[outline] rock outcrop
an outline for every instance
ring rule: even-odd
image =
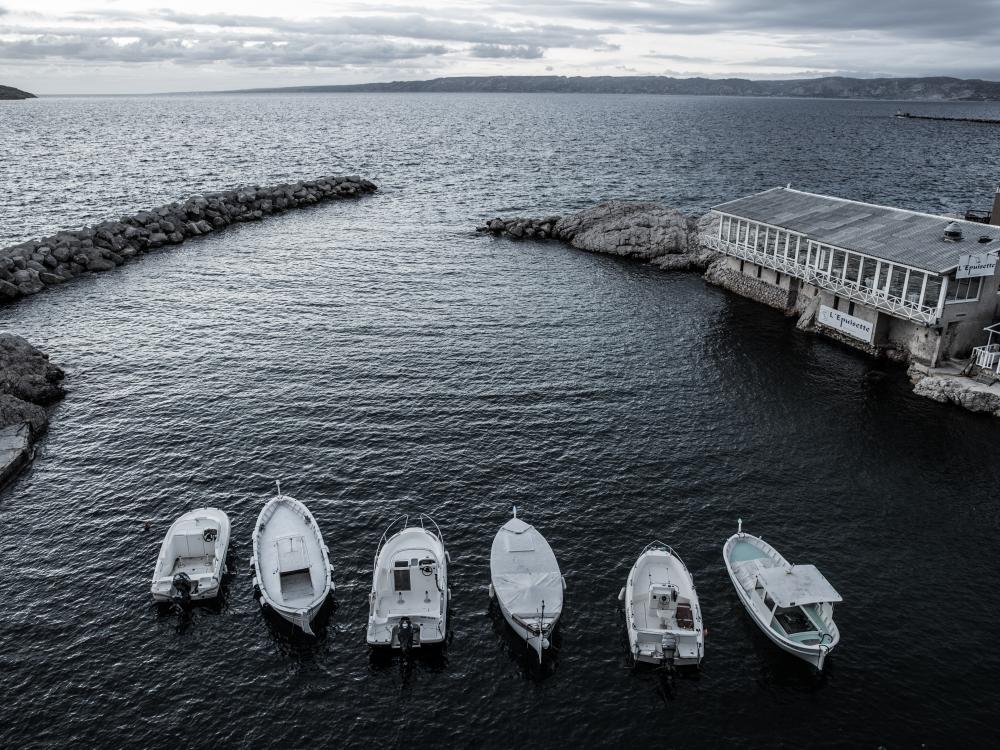
[[[922,396],[943,403],[952,403],[963,407],[971,411],[988,413],[1000,417],[1000,391],[994,386],[985,385],[967,377],[939,375],[922,375],[911,369],[910,374],[914,382],[914,394]]]
[[[47,407],[62,398],[65,392],[61,384],[64,374],[62,370],[49,362],[48,357],[19,336],[0,333],[0,487],[19,472],[30,460],[34,443],[46,431],[48,423]]]
[[[29,241],[0,250],[0,303],[35,294],[51,286],[60,285],[83,274],[108,271],[136,256],[161,247],[179,244],[188,239],[219,231],[234,223],[260,220],[269,215],[333,199],[354,197],[377,190],[373,183],[359,176],[326,176],[316,180],[266,187],[250,186],[192,197],[181,203],[174,203],[78,230],[60,232],[49,237]]]
[[[493,218],[478,230],[517,239],[556,239],[586,251],[636,258],[649,261],[666,270],[704,269],[716,254],[700,246],[698,239],[700,221],[657,203],[612,201],[566,216],[550,216],[542,218]]]

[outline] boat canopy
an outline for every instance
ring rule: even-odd
[[[825,602],[835,603],[843,601],[840,595],[814,565],[804,564],[788,567],[762,567],[758,572],[758,577],[773,601],[781,608],[785,608]]]

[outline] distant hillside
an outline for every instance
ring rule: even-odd
[[[37,97],[35,95],[15,88],[0,85],[0,100],[15,100],[35,98]]]
[[[917,100],[984,101],[1000,100],[1000,82],[942,77],[862,79],[839,77],[793,80],[768,80],[685,78],[658,76],[606,76],[584,77],[546,76],[489,76],[485,77],[453,77],[419,81],[401,81],[347,85],[308,86],[250,89],[244,92],[265,93],[314,92],[431,92],[665,94],[759,96]]]

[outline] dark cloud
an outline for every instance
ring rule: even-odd
[[[996,38],[1000,33],[1000,10],[997,0],[964,0],[949,3],[937,0],[825,0],[821,3],[798,0],[706,0],[699,2],[668,0],[623,3],[617,0],[547,0],[542,6],[526,2],[522,4],[508,0],[502,7],[509,11],[533,15],[558,16],[564,19],[588,20],[643,28],[650,31],[692,34],[751,31],[769,35],[806,32],[825,33],[849,31],[877,31],[896,37],[910,38],[967,40],[977,38]]]
[[[500,24],[478,21],[457,21],[428,14],[409,13],[390,15],[322,17],[308,20],[298,20],[272,16],[259,16],[219,13],[200,14],[182,13],[166,9],[143,14],[111,8],[72,15],[74,21],[139,23],[153,21],[169,24],[190,34],[201,28],[223,29],[250,35],[275,37],[303,35],[326,36],[376,36],[477,44],[517,45],[576,48],[600,48],[604,46],[603,36],[619,32],[614,28],[582,29],[560,24],[544,23]]]
[[[451,50],[444,45],[430,44],[419,45],[378,40],[355,39],[334,41],[315,37],[304,39],[294,45],[270,42],[252,43],[223,39],[182,40],[149,34],[143,37],[117,41],[110,38],[81,35],[48,35],[13,41],[0,41],[0,57],[22,61],[30,59],[68,59],[99,63],[124,63],[169,62],[179,64],[227,63],[236,65],[273,67],[296,66],[332,67],[381,63],[447,54]]]
[[[474,58],[539,59],[552,48],[613,49],[602,38],[616,29],[580,29],[553,23],[494,24],[481,21],[468,21],[413,14],[328,17],[303,21],[278,17],[216,13],[190,14],[167,10],[139,13],[112,8],[70,15],[62,23],[22,25],[5,29],[19,34],[16,40],[0,41],[0,58],[11,60],[30,59],[60,59],[113,63],[168,62],[185,63],[223,62],[254,66],[327,66],[358,65],[466,52]]]
[[[649,59],[666,60],[676,62],[682,62],[694,64],[703,64],[715,62],[712,58],[665,53],[652,52],[641,56],[644,58]]]
[[[472,57],[483,58],[502,58],[535,59],[543,57],[544,51],[540,46],[526,45],[475,44],[468,50]]]

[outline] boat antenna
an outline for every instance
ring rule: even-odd
[[[281,496],[280,480],[276,480],[277,492],[278,496]]]
[[[740,517],[738,520],[738,533],[742,533],[742,520]]]
[[[513,506],[513,516],[516,520],[517,516],[517,510],[516,506],[517,505]]]

